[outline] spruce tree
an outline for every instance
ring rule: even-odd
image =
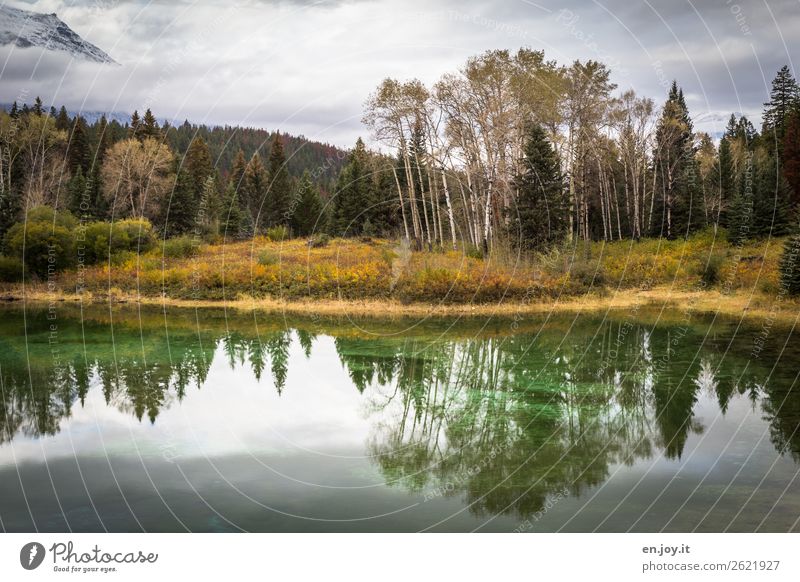
[[[145,113],[140,126],[139,139],[151,138],[160,141],[163,137],[157,121],[150,109],[148,108]]]
[[[558,156],[548,139],[545,130],[538,124],[531,124],[527,132],[523,153],[522,173],[517,176],[514,184],[518,193],[516,209],[512,209],[511,219],[512,223],[511,236],[518,239],[517,243],[520,248],[531,250],[541,250],[564,237],[567,229],[563,182]]]
[[[202,137],[196,137],[191,143],[187,151],[184,162],[184,168],[192,181],[195,198],[199,201],[201,200],[206,180],[214,175],[214,169],[209,148],[207,144]]]
[[[778,72],[772,83],[769,102],[764,103],[763,122],[763,128],[762,133],[769,137],[768,142],[771,147],[776,146],[779,153],[782,148],[782,144],[785,133],[786,119],[791,110],[796,107],[800,99],[800,90],[788,67],[784,65]]]
[[[355,148],[351,153],[345,166],[341,171],[337,183],[334,200],[333,231],[337,236],[357,236],[362,234],[365,221],[369,218],[373,208],[371,176],[369,174],[368,156],[362,139],[358,138]]]
[[[223,236],[223,240],[237,240],[244,237],[242,235],[243,219],[243,211],[240,204],[236,186],[232,180],[230,180],[224,192],[220,212],[220,221],[219,232]]]
[[[138,111],[135,110],[132,114],[128,130],[128,137],[131,139],[140,139],[142,122],[139,116]]]
[[[312,182],[307,170],[303,175],[299,183],[295,207],[291,223],[294,234],[300,236],[307,236],[315,232],[324,232],[326,229],[323,213],[323,203],[319,191]]]
[[[197,211],[197,202],[191,177],[184,169],[180,169],[176,175],[174,188],[168,200],[165,204],[164,229],[165,237],[170,238],[191,232],[196,227]]]
[[[761,151],[756,163],[753,209],[752,234],[755,237],[781,236],[787,234],[789,230],[789,203],[788,186],[779,172],[776,156],[766,151]]]
[[[268,175],[269,183],[265,207],[266,227],[290,224],[292,208],[292,183],[287,168],[282,137],[277,133],[270,151],[268,167]]]
[[[268,177],[260,156],[256,152],[248,164],[245,173],[243,183],[243,187],[239,189],[243,205],[249,211],[245,215],[249,214],[249,219],[252,223],[252,233],[254,234],[259,230],[259,226],[256,222],[256,217],[260,217],[267,192],[268,184]],[[258,221],[262,222],[263,218]]]
[[[720,198],[720,211],[719,222],[720,226],[727,228],[729,225],[729,219],[730,209],[735,195],[734,176],[734,171],[731,150],[731,142],[729,137],[726,136],[721,139],[719,149],[719,176]]]
[[[90,150],[85,122],[82,117],[77,116],[74,122],[68,146],[67,161],[70,172],[74,174],[80,169],[84,175],[88,172],[90,165]]]
[[[87,195],[87,181],[84,176],[82,168],[79,165],[69,182],[68,187],[68,208],[76,217],[80,217],[86,214],[90,211],[89,204],[89,200],[85,198]]]
[[[691,163],[695,156],[693,128],[686,105],[682,90],[673,82],[656,129],[655,165],[657,213],[654,217],[652,234],[669,238],[683,236],[690,231],[697,220],[692,214],[701,212],[700,208],[694,204],[693,177]]]
[[[237,190],[243,187],[244,183],[244,178],[247,167],[247,161],[243,150],[239,148],[236,154],[231,167],[230,180]]]
[[[71,124],[69,116],[65,107],[63,105],[55,117],[56,121],[56,128],[61,131],[68,131]]]

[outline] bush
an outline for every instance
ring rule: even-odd
[[[605,275],[603,267],[599,264],[590,260],[577,260],[570,265],[569,274],[569,278],[579,289],[588,290],[593,288],[602,287],[605,283]]]
[[[722,268],[724,260],[723,256],[718,254],[714,254],[708,257],[707,261],[700,263],[697,273],[705,287],[709,288],[715,285],[720,281]]]
[[[4,282],[8,283],[22,281],[23,271],[23,264],[19,259],[12,257],[0,256],[0,282]]]
[[[6,234],[6,249],[12,258],[22,262],[28,270],[43,279],[52,274],[70,267],[76,263],[75,243],[73,233],[63,224],[53,224],[52,219],[37,222],[29,220],[25,223],[15,224]]]
[[[265,234],[267,238],[271,241],[276,242],[281,242],[289,238],[289,231],[287,227],[282,225],[279,225],[268,229]]]
[[[186,258],[196,256],[201,251],[201,246],[198,241],[187,235],[165,240],[162,245],[163,256],[167,258]]]
[[[260,252],[258,259],[258,263],[265,266],[274,265],[280,263],[280,256],[276,253],[270,250],[264,250]]]
[[[320,233],[313,236],[308,242],[308,246],[311,248],[320,248],[325,247],[329,244],[330,240],[330,236],[324,233]]]
[[[143,253],[152,249],[156,243],[156,238],[152,226],[149,221],[142,219],[127,219],[112,223],[100,222],[89,224],[84,231],[84,239],[86,262],[91,263],[105,261],[117,254],[128,252]]]

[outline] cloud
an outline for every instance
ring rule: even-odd
[[[768,92],[768,84],[780,66],[792,63],[792,50],[800,40],[800,18],[795,0],[691,2],[687,0],[606,0],[602,3],[576,0],[497,0],[483,1],[363,0],[322,2],[283,0],[149,2],[142,0],[39,0],[15,4],[43,12],[55,12],[77,32],[123,64],[115,70],[29,49],[7,48],[0,56],[6,64],[1,76],[0,101],[12,100],[23,89],[74,108],[129,110],[149,105],[159,117],[277,128],[347,146],[366,131],[359,123],[363,101],[383,77],[417,77],[428,83],[461,66],[468,57],[492,48],[543,48],[549,57],[566,64],[577,58],[603,59],[614,67],[613,80],[622,88],[630,87],[661,102],[667,93],[664,84],[675,78],[684,87],[692,111],[712,133],[719,118],[726,120],[731,111],[744,111],[756,119]]]

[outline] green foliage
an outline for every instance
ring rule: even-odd
[[[22,280],[23,276],[23,264],[21,260],[14,257],[0,256],[0,282],[10,283]]]
[[[268,229],[265,234],[266,238],[274,242],[279,242],[287,240],[289,237],[289,230],[286,226],[280,225]]]
[[[515,179],[518,196],[516,212],[510,217],[515,224],[511,231],[512,236],[518,236],[516,247],[532,250],[541,250],[562,239],[566,231],[566,218],[562,176],[557,155],[550,143],[543,128],[537,124],[532,124],[528,131],[522,166],[524,172]]]
[[[34,216],[25,223],[20,223],[13,226],[6,235],[5,245],[9,255],[23,262],[26,269],[40,278],[44,279],[76,264],[75,242],[73,232],[65,225],[64,221],[38,220]]]
[[[312,248],[322,248],[328,246],[330,240],[330,236],[326,233],[316,233],[308,242],[308,246]]]
[[[368,219],[373,206],[371,180],[369,173],[367,154],[363,141],[359,138],[345,166],[340,174],[336,189],[334,201],[334,212],[332,228],[335,234],[341,236],[358,236],[362,234],[364,222]]]
[[[174,238],[165,240],[161,245],[163,256],[169,258],[185,258],[198,255],[201,249],[201,244],[193,237],[184,235],[184,236]]]
[[[280,263],[280,255],[272,250],[266,249],[259,253],[258,259],[258,263],[261,265],[268,266],[275,265]]]
[[[326,230],[327,223],[323,211],[323,203],[319,191],[313,184],[308,173],[304,173],[303,177],[301,178],[296,196],[295,208],[292,217],[292,228],[295,234],[299,236],[307,236],[315,232]]]
[[[724,257],[720,254],[716,253],[709,256],[707,261],[699,264],[697,275],[699,275],[701,281],[706,288],[712,287],[720,281],[722,268],[724,263]]]
[[[269,227],[280,225],[286,226],[290,224],[292,209],[292,184],[287,168],[282,139],[278,133],[271,148],[268,166],[268,182],[267,196],[264,207],[265,213],[265,224]]]
[[[84,236],[85,254],[87,264],[105,261],[116,255],[127,252],[140,254],[148,251],[155,247],[156,237],[152,225],[146,219],[127,219],[113,223],[103,222],[97,222],[90,224],[86,227]]]
[[[467,257],[475,259],[483,259],[483,249],[479,246],[472,244],[467,244],[464,249],[464,253]]]

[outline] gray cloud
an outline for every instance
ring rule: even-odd
[[[720,0],[713,2],[678,0],[596,0],[441,1],[434,4],[420,0],[363,0],[332,2],[250,0],[234,3],[218,1],[179,2],[34,0],[22,7],[57,14],[81,35],[102,48],[123,65],[116,70],[30,49],[6,48],[0,55],[4,63],[0,100],[14,98],[22,89],[73,107],[128,110],[148,105],[161,117],[278,128],[347,146],[366,131],[360,125],[361,104],[383,77],[417,77],[429,83],[460,66],[470,56],[492,48],[542,47],[549,57],[565,64],[577,58],[604,60],[612,66],[615,83],[662,101],[666,92],[665,84],[676,78],[683,87],[700,130],[720,131],[731,111],[744,112],[757,121],[772,78],[779,67],[793,62],[800,39],[800,13],[796,0]]]

